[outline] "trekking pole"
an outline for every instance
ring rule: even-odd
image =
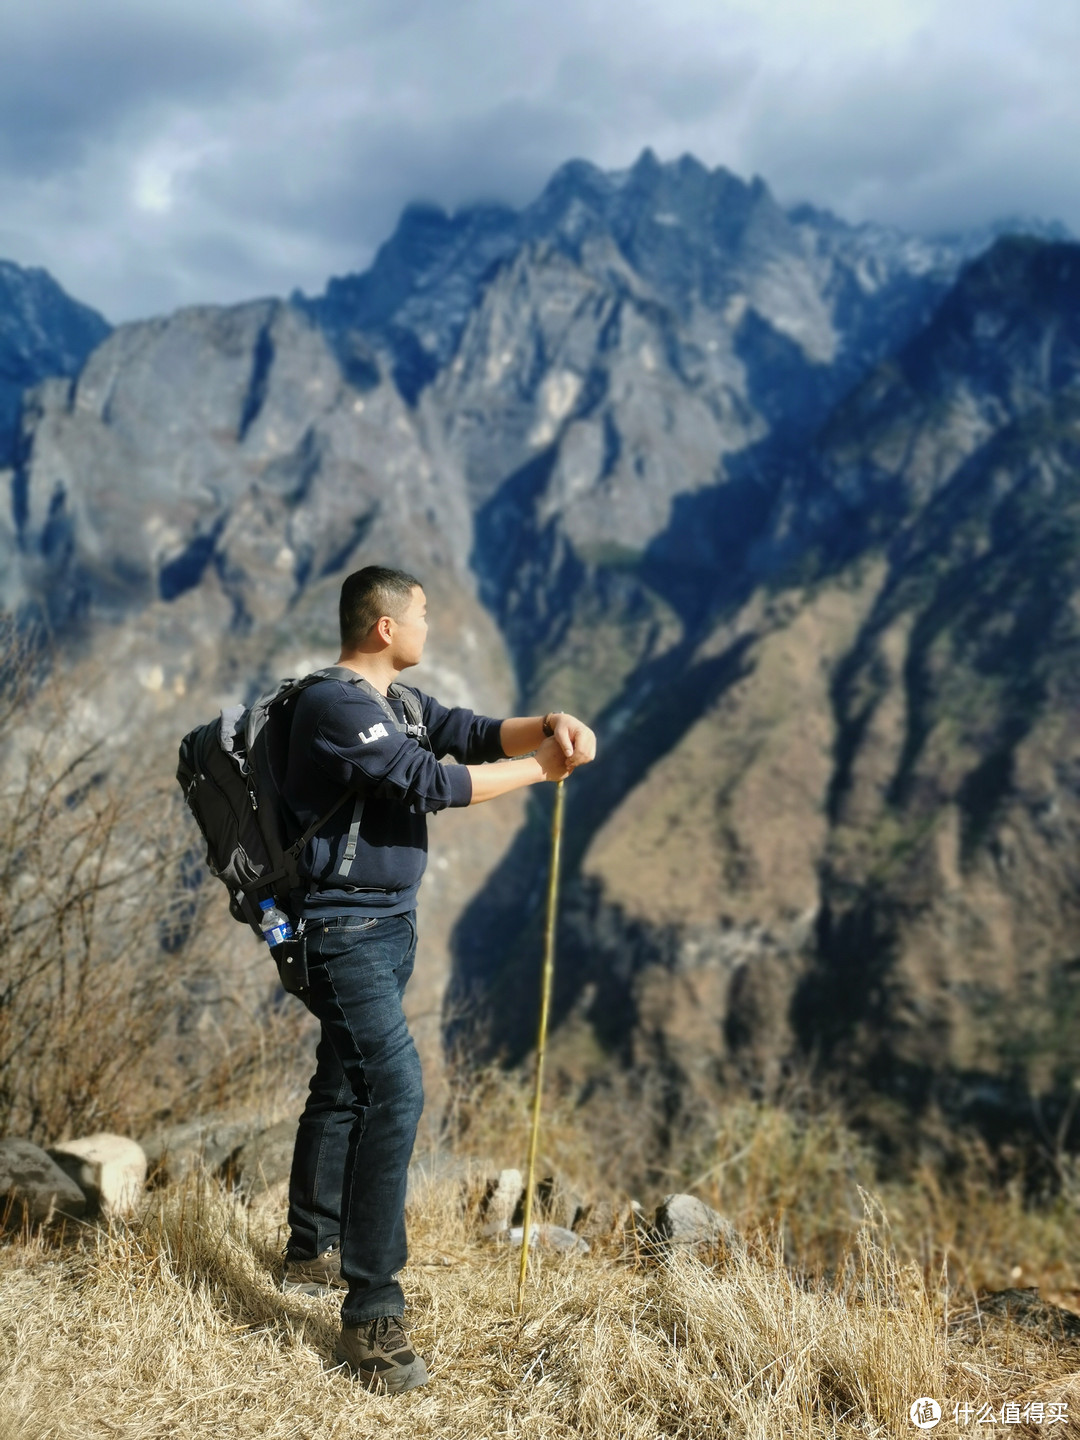
[[[552,818],[551,849],[541,993],[541,1006],[537,1046],[536,1069],[523,1215],[523,1228],[517,1298],[517,1313],[523,1314],[530,1234],[535,1165],[538,1139],[544,1065],[549,1011],[553,977],[560,853],[563,823],[564,790],[565,780],[557,782]]]

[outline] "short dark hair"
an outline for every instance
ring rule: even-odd
[[[413,588],[423,587],[418,579],[403,571],[372,565],[350,574],[342,584],[339,603],[339,617],[342,649],[353,650],[360,644],[380,618],[386,614],[398,620],[411,600]]]

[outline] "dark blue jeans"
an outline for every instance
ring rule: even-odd
[[[404,1295],[395,1277],[407,1261],[404,1209],[408,1166],[424,1101],[419,1058],[402,1009],[404,991],[413,968],[416,940],[415,914],[377,918],[335,917],[307,927],[308,992],[304,1002],[321,1023],[315,1070],[299,1125],[290,1180],[288,1256],[299,1259],[312,1258],[333,1244],[340,1244],[342,1274],[350,1286],[342,1307],[343,1325],[354,1325],[378,1315],[404,1315]]]

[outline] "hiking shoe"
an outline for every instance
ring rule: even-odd
[[[285,1293],[300,1293],[317,1297],[325,1297],[348,1289],[348,1285],[341,1275],[340,1262],[340,1251],[335,1247],[330,1247],[313,1259],[304,1260],[290,1257],[286,1254],[281,1289]]]
[[[428,1375],[424,1359],[414,1353],[397,1316],[381,1316],[354,1327],[343,1326],[335,1351],[335,1358],[339,1363],[348,1365],[354,1376],[369,1389],[378,1393],[399,1393],[426,1383]]]

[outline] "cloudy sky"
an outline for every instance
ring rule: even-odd
[[[851,219],[873,218],[921,230],[977,225],[1019,211],[1062,220],[1080,231],[1080,172],[1073,157],[1080,115],[1080,6],[1071,0],[727,0],[309,0],[0,0],[0,257],[46,266],[72,292],[117,322],[191,303],[320,290],[328,276],[364,267],[408,200],[422,198],[453,208],[479,198],[526,203],[565,159],[582,156],[606,168],[623,168],[648,144],[664,160],[689,151],[706,163],[764,177],[783,202],[811,199]]]

